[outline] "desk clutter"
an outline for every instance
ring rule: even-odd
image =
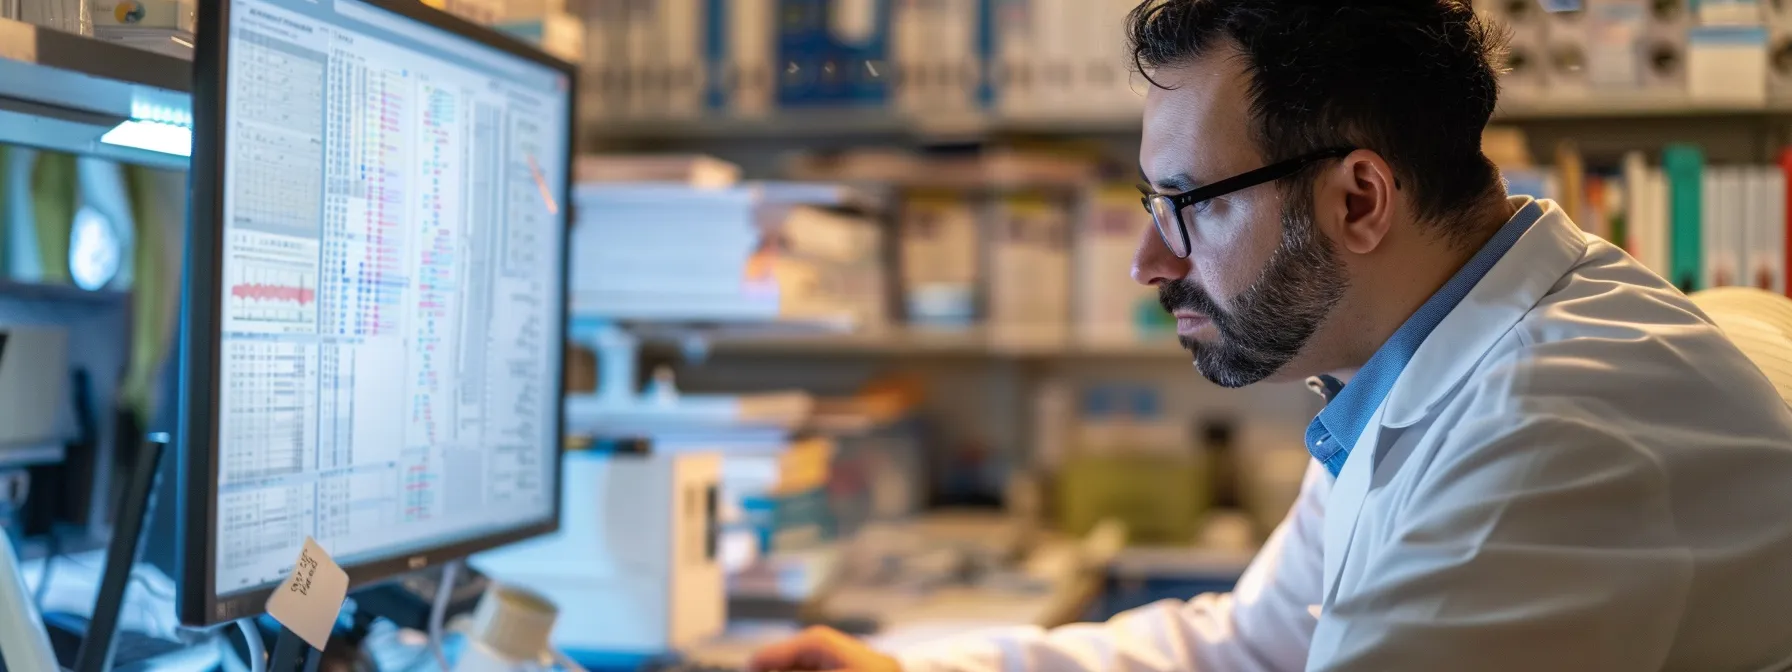
[[[1149,219],[1131,182],[1103,178],[1100,161],[1083,154],[1047,151],[933,155],[876,149],[792,157],[787,172],[795,182],[735,182],[738,167],[705,157],[594,155],[581,159],[580,218],[573,235],[582,260],[573,277],[575,309],[598,314],[624,314],[644,319],[698,314],[731,320],[832,320],[856,334],[858,347],[876,348],[874,339],[887,336],[919,348],[966,346],[1021,352],[1166,343],[1171,327],[1151,290],[1135,283],[1123,272]],[[750,331],[717,340],[717,347],[766,347],[767,341]],[[674,160],[685,164],[682,170],[663,170]],[[786,339],[798,348],[811,340]]]

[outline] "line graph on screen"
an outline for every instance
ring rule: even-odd
[[[239,259],[231,268],[227,294],[231,315],[236,320],[245,322],[291,324],[314,324],[317,316],[317,274],[314,269],[267,263],[248,259]]]

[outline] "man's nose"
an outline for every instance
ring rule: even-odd
[[[1135,254],[1130,276],[1141,285],[1153,286],[1188,276],[1189,260],[1177,258],[1163,241],[1155,226],[1146,226],[1143,231]]]

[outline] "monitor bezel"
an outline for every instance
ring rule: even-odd
[[[190,180],[188,240],[180,315],[180,347],[179,480],[177,612],[183,625],[207,626],[261,614],[276,584],[220,595],[216,588],[216,505],[219,486],[217,402],[222,308],[224,160],[226,151],[228,52],[231,0],[200,0],[197,12],[192,94],[194,127]],[[559,209],[564,235],[559,255],[561,310],[554,334],[565,334],[571,308],[569,272],[572,217],[572,170],[578,145],[578,80],[576,67],[504,33],[481,26],[413,0],[361,0],[374,8],[557,70],[567,81],[566,131],[568,139]],[[563,404],[555,404],[551,516],[541,522],[379,559],[345,565],[351,590],[433,567],[480,551],[558,531],[560,523],[565,421]],[[559,377],[553,398],[563,397],[566,383],[565,349],[552,350]]]

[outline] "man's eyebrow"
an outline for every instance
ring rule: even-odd
[[[1161,192],[1179,193],[1192,190],[1201,185],[1186,173],[1179,173],[1156,180],[1151,180],[1145,177],[1141,170],[1141,177],[1155,189]]]

